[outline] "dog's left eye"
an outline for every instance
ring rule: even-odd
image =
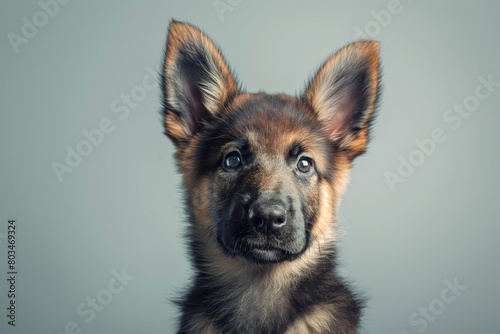
[[[239,152],[234,151],[234,152],[227,153],[224,159],[224,167],[227,169],[234,169],[240,166],[241,164],[241,157],[239,153]]]
[[[302,158],[298,161],[297,165],[297,169],[301,172],[303,173],[307,173],[311,170],[312,164],[312,162],[308,159]]]

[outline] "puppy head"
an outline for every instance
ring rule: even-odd
[[[222,55],[207,36],[191,25],[174,21],[170,24],[163,78],[165,132],[177,147],[176,157],[179,169],[183,176],[194,248],[198,247],[197,257],[208,257],[215,254],[259,264],[280,263],[293,260],[303,255],[315,240],[321,243],[332,241],[335,209],[346,184],[352,160],[365,151],[378,96],[379,78],[378,44],[370,41],[362,41],[351,44],[331,56],[319,70],[301,97],[293,97],[285,95],[251,94],[240,90]]]

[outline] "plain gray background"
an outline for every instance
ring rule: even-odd
[[[229,7],[219,16],[213,1],[71,1],[45,17],[38,1],[1,2],[0,8],[1,56],[0,189],[0,333],[60,333],[73,321],[83,333],[174,333],[177,312],[167,299],[177,296],[191,276],[182,234],[184,229],[182,203],[173,158],[173,146],[164,135],[160,119],[160,87],[152,87],[150,73],[161,63],[168,23],[171,18],[193,23],[208,33],[222,49],[225,57],[249,91],[300,93],[309,77],[328,56],[344,44],[359,38],[357,30],[381,42],[384,90],[374,138],[366,155],[356,160],[341,208],[339,245],[342,274],[370,298],[363,319],[363,333],[398,334],[429,333],[500,333],[500,242],[499,169],[500,87],[481,88],[480,77],[500,82],[499,6],[491,1],[402,1],[394,8],[394,1],[337,2],[333,1],[218,1]],[[18,279],[17,284],[17,327],[7,326],[7,219],[17,218]],[[74,149],[86,138],[82,132],[98,128],[103,119],[109,119],[113,130],[59,182],[52,166],[54,162],[65,163],[68,147]],[[107,303],[92,321],[76,312],[78,306],[97,296]],[[113,270],[136,277],[109,300]],[[422,153],[415,141],[427,142],[436,127],[447,137],[428,154]],[[398,173],[402,159],[418,162],[392,189],[386,179],[388,173]],[[15,50],[8,36],[22,36],[26,20],[40,25],[28,39]],[[129,114],[115,113],[123,94],[139,96]],[[467,102],[471,116],[457,118],[447,110]],[[456,280],[464,288],[455,295],[445,288]],[[483,99],[473,98],[477,88]]]

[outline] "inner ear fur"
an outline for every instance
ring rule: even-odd
[[[303,99],[310,105],[323,126],[325,132],[337,145],[340,149],[346,152],[351,160],[365,151],[369,138],[369,132],[376,108],[379,94],[379,79],[380,75],[379,54],[379,46],[378,42],[364,40],[353,43],[341,49],[327,60],[312,79],[303,95]]]
[[[165,128],[166,133],[176,145],[187,142],[198,132],[211,117],[215,117],[223,108],[226,103],[238,93],[238,86],[223,56],[214,44],[202,31],[191,25],[173,20],[169,27],[163,74],[164,114]]]

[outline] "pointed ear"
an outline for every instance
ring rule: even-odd
[[[173,20],[170,25],[168,35],[163,77],[164,113],[164,118],[166,133],[173,141],[177,145],[188,142],[210,118],[216,116],[227,102],[238,93],[238,87],[222,55],[210,39],[198,29],[188,24]]]
[[[346,46],[327,60],[309,84],[303,97],[312,108],[323,125],[326,132],[336,143],[340,149],[346,151],[350,160],[363,153],[367,147],[370,125],[374,116],[379,93],[379,47],[377,42],[371,41],[359,41]]]

